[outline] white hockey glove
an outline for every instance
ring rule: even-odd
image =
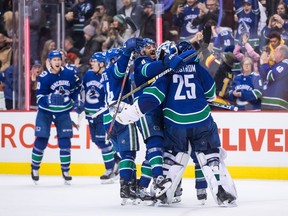
[[[131,105],[121,101],[118,112],[116,116],[116,121],[120,123],[120,124],[127,125],[137,121],[141,118],[140,117],[144,116],[144,115],[140,110],[138,105],[138,101],[136,101]],[[115,112],[115,108],[111,107],[109,110],[110,114],[113,116]]]

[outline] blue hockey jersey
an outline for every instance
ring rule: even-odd
[[[282,109],[287,110],[288,108],[288,87],[287,89],[288,83],[288,59],[284,59],[284,60],[280,62],[275,64],[271,67],[267,64],[262,64],[260,68],[260,74],[262,78],[264,86],[263,85],[262,108],[263,110],[267,109],[284,110]]]
[[[232,85],[229,91],[229,98],[228,96],[229,101],[236,101],[236,104],[240,111],[241,110],[260,110],[261,108],[261,101],[260,99],[262,95],[261,91],[262,89],[262,83],[260,75],[254,72],[253,72],[247,76],[245,76],[242,74],[237,75],[234,79],[232,83]],[[241,92],[241,97],[238,98],[233,95],[233,91]]]
[[[55,113],[59,113],[67,111],[67,112],[71,110],[73,106],[72,99],[73,101],[77,100],[78,95],[80,92],[82,84],[81,78],[76,74],[74,70],[66,67],[61,67],[61,71],[57,74],[55,74],[48,70],[43,71],[39,76],[37,84],[36,95],[37,100],[38,108],[50,112]],[[48,105],[47,98],[51,94],[60,94],[64,96],[64,104],[60,106]]]
[[[104,87],[102,83],[102,75],[100,74],[95,73],[94,71],[90,69],[85,74],[83,78],[83,84],[85,92],[85,110],[86,118],[88,119],[101,108],[105,106],[105,96]]]
[[[149,90],[150,91],[144,91],[138,100],[139,107],[142,112],[145,113],[153,109],[163,102],[163,109],[164,121],[168,124],[176,125],[178,127],[191,128],[200,126],[206,124],[206,122],[212,118],[209,105],[207,100],[214,100],[216,96],[215,91],[215,83],[208,71],[199,64],[187,64],[179,69],[157,80]]]

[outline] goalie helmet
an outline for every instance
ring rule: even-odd
[[[163,60],[166,55],[174,54],[178,54],[178,50],[176,44],[174,42],[170,41],[165,41],[165,42],[159,45],[156,51],[156,59],[159,60]]]

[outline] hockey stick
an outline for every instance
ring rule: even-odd
[[[232,105],[223,104],[212,101],[213,102],[209,102],[209,106],[210,105],[221,108],[234,111],[238,111],[238,107],[236,107]]]
[[[169,68],[167,69],[149,80],[141,85],[137,87],[125,95],[120,99],[121,101],[129,97],[138,91],[144,88],[152,83],[158,79],[164,76],[172,71],[172,70],[173,69]],[[99,115],[103,113],[107,110],[109,109],[109,107],[113,106],[118,103],[114,101],[114,102],[103,108],[94,114],[93,113],[92,118],[96,118]],[[199,50],[183,59],[183,62],[185,62],[189,60],[199,54],[203,49],[201,47]]]
[[[119,110],[120,105],[122,98],[123,92],[126,82],[127,79],[129,75],[130,69],[130,67],[133,62],[134,51],[130,55],[130,57],[128,63],[123,80],[122,81],[120,92],[117,100],[115,104],[116,104],[116,109],[109,127],[106,138],[106,144],[110,142],[109,141],[114,124],[116,120],[116,116]]]

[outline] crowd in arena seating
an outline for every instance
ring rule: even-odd
[[[93,53],[103,51],[122,46],[123,42],[132,37],[150,38],[156,42],[156,20],[155,7],[158,2],[163,3],[162,23],[163,22],[162,41],[169,40],[179,42],[184,40],[192,42],[201,32],[205,26],[211,27],[211,41],[207,50],[202,53],[202,64],[210,71],[216,82],[218,100],[222,103],[234,104],[243,110],[283,109],[288,110],[288,96],[286,92],[288,81],[288,77],[282,75],[287,68],[288,18],[287,0],[234,0],[231,10],[233,10],[232,16],[224,9],[224,5],[228,4],[228,0],[166,0],[159,1],[147,0],[65,0],[65,40],[63,50],[66,56],[66,62],[77,66],[80,74],[84,74],[90,66],[89,61]],[[55,0],[51,1],[29,0],[28,4],[31,13],[30,20],[30,38],[31,68],[38,67],[42,70],[46,68],[46,61],[49,51],[55,49],[57,36],[56,25],[55,5],[59,5],[61,1]],[[7,109],[12,109],[11,83],[6,74],[11,74],[12,58],[12,46],[14,38],[13,26],[17,25],[19,14],[13,7],[12,1],[0,0],[0,59],[1,63],[0,74],[0,92],[5,88],[6,93],[5,100]],[[235,26],[225,26],[227,19],[234,19]],[[281,54],[281,58],[276,57]],[[264,99],[265,103],[261,106]]]

